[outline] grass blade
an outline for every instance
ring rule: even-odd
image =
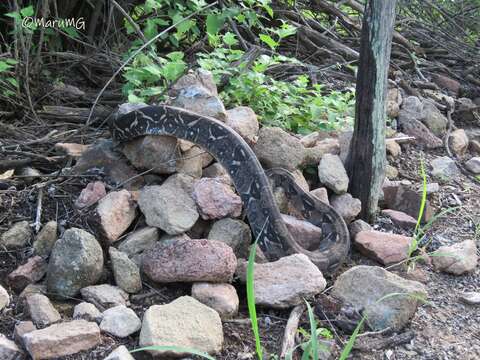
[[[313,358],[313,360],[318,360],[319,356],[318,352],[317,333],[317,329],[316,322],[313,311],[310,305],[306,300],[305,302],[307,306],[307,310],[310,324],[310,330],[311,334],[310,341],[310,348],[307,354],[312,354]]]
[[[130,351],[132,353],[151,350],[156,351],[172,352],[183,353],[188,353],[192,355],[196,355],[204,358],[210,360],[216,360],[208,354],[204,352],[195,349],[183,347],[171,346],[146,346],[148,347],[144,347]]]
[[[359,323],[357,325],[344,348],[340,356],[339,360],[346,360],[350,354],[352,350],[359,332],[363,325],[366,319],[366,315],[364,315],[361,319]]]

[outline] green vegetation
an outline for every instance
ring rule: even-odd
[[[185,353],[193,355],[196,355],[209,360],[215,360],[215,359],[206,353],[199,351],[195,349],[181,347],[175,346],[148,346],[129,351],[132,353],[146,351],[159,351],[168,352],[181,353]]]

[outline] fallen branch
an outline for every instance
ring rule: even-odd
[[[302,304],[295,306],[291,312],[285,328],[280,357],[285,358],[287,354],[293,350],[295,346],[295,335],[296,335],[300,319],[304,311],[306,306],[302,302]]]

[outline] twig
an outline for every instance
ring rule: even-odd
[[[296,335],[300,319],[305,310],[306,306],[302,302],[302,304],[295,306],[291,312],[289,317],[285,328],[280,357],[285,358],[287,354],[293,350],[295,346],[295,335]]]
[[[125,10],[114,0],[109,0],[126,19],[134,29],[138,35],[142,40],[145,43],[149,42],[148,41],[142,32],[140,28]]]
[[[38,192],[37,201],[36,212],[36,216],[35,221],[33,225],[35,230],[35,233],[38,233],[40,229],[41,225],[42,204],[43,196],[43,187],[41,187]]]

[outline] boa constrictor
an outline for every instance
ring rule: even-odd
[[[261,249],[269,260],[275,260],[288,254],[303,253],[324,272],[332,272],[342,263],[348,254],[350,243],[349,234],[344,220],[335,210],[304,191],[297,185],[293,177],[288,171],[281,169],[271,169],[265,172],[251,148],[236,132],[219,121],[186,110],[165,105],[159,106],[146,106],[115,118],[112,122],[111,127],[114,140],[122,142],[146,135],[168,135],[187,140],[200,146],[210,153],[228,172],[244,204],[249,223]],[[301,247],[290,234],[282,218],[269,183],[269,177],[275,186],[281,186],[292,205],[301,212],[304,218],[322,229],[322,237],[318,250],[310,251]]]

